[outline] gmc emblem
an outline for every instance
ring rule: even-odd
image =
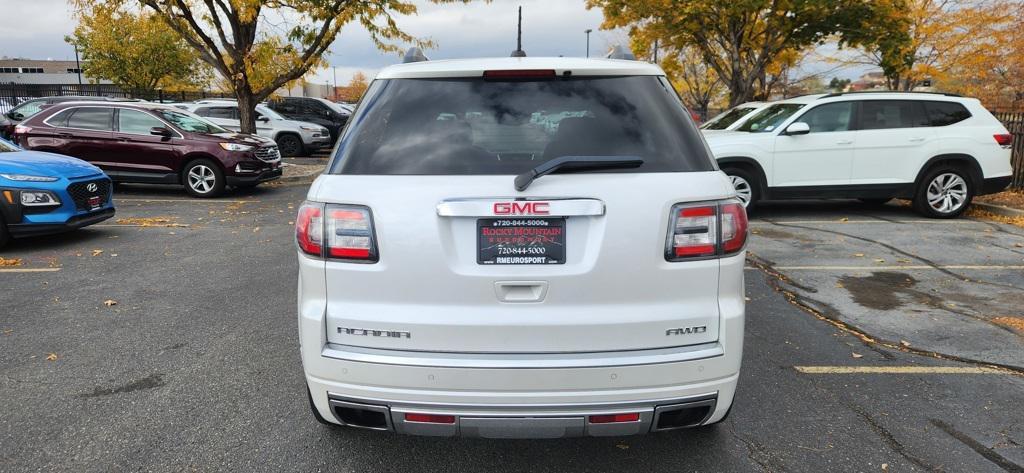
[[[550,203],[544,202],[514,201],[516,202],[498,202],[493,204],[493,213],[496,215],[550,215]]]

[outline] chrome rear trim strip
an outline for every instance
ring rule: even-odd
[[[388,350],[359,347],[327,343],[320,352],[323,357],[354,362],[423,367],[482,369],[538,369],[614,367],[684,362],[711,358],[724,355],[724,348],[717,342],[680,347],[633,351],[547,354],[506,354],[446,353]]]

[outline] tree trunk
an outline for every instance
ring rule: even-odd
[[[257,133],[255,117],[256,117],[255,108],[257,104],[256,99],[248,87],[237,87],[235,91],[238,105],[240,125],[242,133],[255,135]]]

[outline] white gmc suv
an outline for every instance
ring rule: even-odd
[[[299,268],[298,317],[302,359],[313,413],[319,422],[414,435],[537,438],[627,435],[712,424],[723,420],[731,407],[738,379],[744,332],[744,254],[748,230],[745,211],[660,68],[643,62],[610,59],[502,58],[405,63],[378,73],[341,136],[327,171],[313,183],[295,221]]]
[[[806,96],[774,103],[749,118],[734,131],[710,135],[706,139],[722,169],[733,181],[739,197],[748,205],[761,200],[804,198],[858,198],[870,204],[881,204],[893,198],[912,199],[916,210],[927,217],[952,218],[962,214],[974,196],[1002,191],[1011,181],[1011,134],[978,100],[945,94],[864,92]]]

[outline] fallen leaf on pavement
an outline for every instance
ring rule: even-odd
[[[111,307],[118,304],[118,302],[114,300],[110,299],[103,301],[104,306]]]
[[[4,329],[2,333],[5,335],[10,335],[12,332],[13,334],[13,329]]]
[[[6,258],[0,257],[0,267],[7,266],[7,267],[16,266],[22,266],[22,260],[17,258]]]
[[[883,463],[881,466],[882,471],[888,471],[888,465],[887,463]]]
[[[862,358],[863,356],[864,355],[860,354],[854,352],[853,354],[852,352],[852,357],[856,359]]]
[[[848,222],[849,220],[848,218],[844,217],[839,219],[840,222]]]
[[[885,263],[885,260],[883,259],[875,259],[874,261],[877,263]]]
[[[623,444],[619,443],[621,444],[617,444],[616,447],[622,450],[626,450],[630,448],[629,445]]]
[[[57,361],[58,357],[58,355],[54,353],[50,353],[46,356],[46,360],[49,361]]]
[[[101,249],[93,249],[92,252],[92,256],[97,256],[103,253],[105,251]]]
[[[255,233],[259,231],[260,230],[260,226],[259,228],[258,226],[253,229],[253,233]]]
[[[857,257],[863,257],[866,255],[862,253],[855,253],[854,256]]]
[[[909,342],[905,340],[901,340],[900,343],[901,345],[905,347],[909,347],[911,346],[910,342]]]

